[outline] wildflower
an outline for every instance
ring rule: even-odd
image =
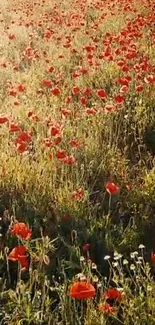
[[[81,105],[82,104],[84,107],[87,103],[87,98],[83,96],[80,98]]]
[[[89,251],[90,247],[90,244],[87,244],[83,245],[82,249],[84,250],[82,251]]]
[[[72,165],[76,163],[76,161],[74,157],[72,156],[66,156],[63,161],[64,163],[64,164],[68,165]]]
[[[57,159],[63,159],[67,157],[67,154],[65,150],[61,149],[57,151],[56,156]]]
[[[24,132],[21,132],[19,136],[16,138],[15,142],[21,144],[22,142],[26,143],[24,142],[29,143],[31,140],[31,133],[26,132],[22,131]]]
[[[127,265],[129,263],[128,260],[124,259],[123,261],[123,265]]]
[[[86,87],[83,91],[83,94],[86,96],[90,96],[92,93],[91,89],[87,88]]]
[[[28,152],[28,147],[27,143],[23,142],[21,143],[17,143],[16,150],[17,148],[18,153],[20,153],[20,154]]]
[[[73,139],[69,141],[70,146],[75,149],[77,149],[80,145],[80,144],[79,140],[75,139]]]
[[[54,94],[52,95],[56,96],[60,95],[61,92],[59,88],[57,87],[56,87],[51,90],[51,94]]]
[[[52,81],[50,80],[45,79],[42,81],[42,85],[47,87],[51,87],[52,85]]]
[[[93,108],[88,108],[84,111],[89,115],[95,115],[96,113],[95,109]]]
[[[104,260],[109,260],[111,257],[108,255],[107,254],[104,258]]]
[[[93,298],[95,296],[96,292],[95,287],[94,289],[93,285],[86,281],[78,281],[73,283],[70,289],[70,296],[77,299],[86,299]]]
[[[56,124],[56,125],[51,126],[49,132],[49,133],[51,136],[55,136],[59,134],[60,134],[60,125]]]
[[[97,265],[94,263],[92,263],[92,267],[91,265],[92,269],[96,270],[97,269]]]
[[[98,308],[100,312],[103,312],[107,314],[111,314],[115,313],[117,309],[115,307],[111,306],[109,305],[111,304],[106,303],[103,303],[99,304]]]
[[[14,123],[13,121],[11,124],[10,122],[9,131],[10,132],[12,133],[17,132],[21,132],[21,129],[19,125]]]
[[[79,200],[83,199],[84,195],[84,190],[81,188],[77,189],[79,190],[73,192],[72,197],[72,199],[76,201],[81,201]]]
[[[114,97],[116,98],[114,98],[116,103],[118,104],[122,104],[124,101],[124,97],[120,94],[119,94]]]
[[[103,89],[98,89],[96,93],[98,97],[101,97],[99,98],[103,99],[107,97],[107,94],[105,90]]]
[[[25,90],[25,86],[23,84],[19,84],[17,88],[18,91],[20,92],[24,92]]]
[[[123,296],[121,292],[116,288],[110,288],[112,289],[108,289],[104,294],[104,298],[111,300],[116,300],[120,302],[122,301]]]
[[[136,268],[134,264],[131,264],[130,266],[130,270],[135,270],[135,268]]]
[[[75,95],[79,94],[80,90],[80,88],[78,87],[73,87],[72,89],[72,93]]]
[[[4,116],[0,116],[0,124],[3,124],[8,122],[10,120],[8,118]]]
[[[154,264],[155,262],[155,253],[153,251],[151,254],[151,259]]]
[[[143,91],[144,88],[142,84],[141,86],[140,84],[136,86],[135,89],[138,93],[139,92]]]
[[[122,258],[122,254],[118,254],[114,256],[114,260],[118,260]]]
[[[111,112],[115,111],[116,110],[116,106],[111,104],[106,104],[104,108],[106,111]]]
[[[144,249],[146,247],[142,244],[140,244],[139,247],[139,249]]]
[[[26,268],[27,270],[28,266],[27,253],[26,248],[25,246],[19,245],[12,249],[12,250],[8,256],[8,260],[15,262],[17,261],[21,264],[22,268]]]
[[[107,182],[106,185],[106,189],[108,193],[112,195],[113,193],[114,195],[119,193],[119,189],[120,190],[118,186],[117,186],[112,182]]]
[[[14,224],[12,230],[11,228],[11,233],[16,235],[22,238],[23,239],[27,240],[28,239],[31,237],[31,233],[32,233],[30,229],[29,229],[25,223],[19,222]]]

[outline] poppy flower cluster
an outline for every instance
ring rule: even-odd
[[[8,260],[15,262],[19,262],[22,268],[27,269],[29,264],[28,261],[28,254],[27,249],[26,247],[22,245],[18,245],[12,249],[8,256]],[[21,222],[16,222],[12,227],[10,230],[11,234],[18,236],[19,238],[23,240],[27,240],[31,238],[32,232],[31,230],[25,223]]]
[[[103,297],[106,301],[102,303],[100,303],[98,307],[99,311],[109,315],[113,314],[117,312],[117,307],[119,303],[121,303],[124,296],[124,293],[123,293],[116,288],[109,288],[104,292]]]

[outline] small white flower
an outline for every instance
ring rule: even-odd
[[[134,251],[133,253],[135,256],[138,255],[138,251]]]
[[[83,276],[85,275],[83,273],[79,273],[75,275],[76,280],[77,279],[82,277]]]
[[[120,287],[121,288],[117,288],[117,289],[119,292],[123,292],[124,290],[124,289]]]
[[[92,280],[93,280],[93,282],[97,283],[99,280],[97,276],[94,276]]]
[[[131,264],[130,266],[130,270],[135,270],[135,268],[136,268],[134,264]]]
[[[118,262],[114,262],[112,263],[113,267],[116,267],[120,264]]]
[[[107,254],[104,258],[104,260],[109,260],[111,257],[108,255]]]
[[[85,259],[83,256],[80,256],[80,260],[82,263]]]
[[[92,269],[97,269],[97,265],[94,263],[92,263]]]
[[[79,279],[81,280],[79,281],[85,281],[86,279],[87,278],[83,275],[82,276],[81,275]]]
[[[97,288],[99,288],[103,286],[101,285],[103,284],[99,283],[97,284]]]
[[[146,247],[142,244],[140,244],[139,247],[139,249],[144,249]]]
[[[131,253],[130,252],[130,257],[133,258],[135,258],[138,254],[138,252],[136,251]]]
[[[124,259],[123,261],[123,265],[127,265],[129,263],[128,260]]]
[[[143,263],[139,260],[135,262],[137,263],[136,264],[140,265],[141,264]]]
[[[119,254],[115,256],[114,259],[114,260],[118,260],[122,258],[122,254]]]

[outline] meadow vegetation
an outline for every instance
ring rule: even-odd
[[[155,2],[148,0],[28,0],[6,0],[0,2],[0,325],[155,325],[155,319],[155,235],[155,50]]]

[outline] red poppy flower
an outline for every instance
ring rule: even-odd
[[[19,125],[14,123],[13,121],[11,124],[10,122],[9,131],[10,132],[12,133],[13,132],[20,132],[21,130],[20,126]]]
[[[114,314],[112,313],[116,312],[116,308],[112,306],[109,305],[111,304],[106,303],[103,303],[99,304],[98,308],[100,312],[103,312],[107,314]]]
[[[83,90],[83,94],[86,96],[90,96],[92,93],[91,89],[90,88],[86,88]]]
[[[80,98],[81,105],[82,104],[84,107],[87,103],[87,98],[83,96]]]
[[[53,147],[54,146],[54,142],[49,139],[50,138],[46,138],[43,140],[44,146],[50,148],[48,147]]]
[[[19,92],[24,92],[25,90],[25,86],[23,84],[19,84],[17,88]]]
[[[52,89],[51,92],[54,96],[56,96],[60,95],[60,89],[57,87],[56,87]]]
[[[107,182],[106,185],[106,189],[109,194],[118,194],[120,189],[118,188],[120,187],[116,186],[113,182]]]
[[[76,161],[74,157],[72,156],[66,156],[63,161],[64,163],[64,164],[68,165],[72,165],[75,164]]]
[[[22,132],[21,133],[16,139],[16,143],[17,143],[21,144],[22,142],[26,143],[25,142],[29,143],[31,140],[31,134],[27,132],[24,131]]]
[[[128,86],[124,85],[123,85],[120,90],[121,93],[127,93],[129,90]]]
[[[115,288],[110,288],[112,289],[108,289],[104,294],[104,298],[108,299],[113,300],[113,299],[118,301],[121,302],[123,297],[122,293]]]
[[[15,97],[17,94],[17,90],[16,89],[12,89],[9,91],[9,95]]]
[[[25,223],[19,222],[20,223],[16,223],[14,224],[12,230],[11,228],[11,233],[16,235],[22,238],[23,239],[27,240],[28,239],[31,237],[31,233],[32,233],[30,229],[29,229]]]
[[[108,105],[104,105],[106,106],[104,107],[106,111],[110,112],[114,112],[116,110],[116,106],[112,104],[106,104]]]
[[[73,87],[72,89],[72,93],[75,95],[79,94],[80,90],[80,88],[78,87]]]
[[[28,151],[28,147],[27,143],[23,142],[19,143],[18,142],[16,147],[19,154],[20,152],[21,154]]]
[[[124,97],[120,94],[119,94],[115,96],[115,102],[118,104],[122,104],[124,101]]]
[[[151,259],[154,264],[155,262],[155,253],[153,251],[151,254]]]
[[[95,287],[94,289],[93,285],[88,282],[84,281],[81,282],[79,281],[73,283],[70,289],[70,296],[77,299],[84,299],[93,298],[95,296],[96,292]]]
[[[145,77],[144,80],[147,84],[152,85],[155,81],[155,77],[153,75],[149,75]]]
[[[73,200],[76,201],[81,201],[79,200],[83,199],[84,195],[84,190],[81,188],[79,189],[78,190],[73,192],[72,197]]]
[[[101,98],[102,99],[106,98],[107,96],[107,94],[105,90],[104,89],[101,89],[97,90],[97,96]]]
[[[21,245],[20,245],[16,247],[12,249],[12,250],[8,256],[8,260],[16,262],[17,261],[21,264],[22,268],[28,268],[28,264],[27,255],[26,247]]]
[[[51,80],[44,79],[42,82],[42,85],[46,87],[51,87],[53,84]]]
[[[55,136],[59,134],[60,134],[60,125],[56,124],[56,125],[51,126],[49,132],[49,133],[51,136]]]
[[[56,154],[56,158],[61,159],[63,159],[67,157],[67,152],[65,150],[61,149],[59,150],[58,150]]]
[[[83,245],[82,249],[84,250],[82,251],[89,251],[90,247],[90,244],[87,244]]]
[[[143,91],[144,88],[143,85],[137,85],[135,88],[136,91],[139,92]]]
[[[52,71],[53,73],[55,69],[53,68],[55,67],[50,66],[52,67],[49,67],[48,72],[52,73]]]
[[[9,121],[9,119],[8,118],[4,116],[0,116],[0,124],[3,124]]]
[[[71,147],[76,149],[77,148],[81,145],[80,144],[79,140],[75,139],[73,139],[69,141],[69,143],[71,146]]]
[[[88,108],[84,111],[89,115],[95,115],[96,114],[96,110],[93,108]]]
[[[16,38],[14,34],[9,34],[8,36],[9,40],[14,40]]]

